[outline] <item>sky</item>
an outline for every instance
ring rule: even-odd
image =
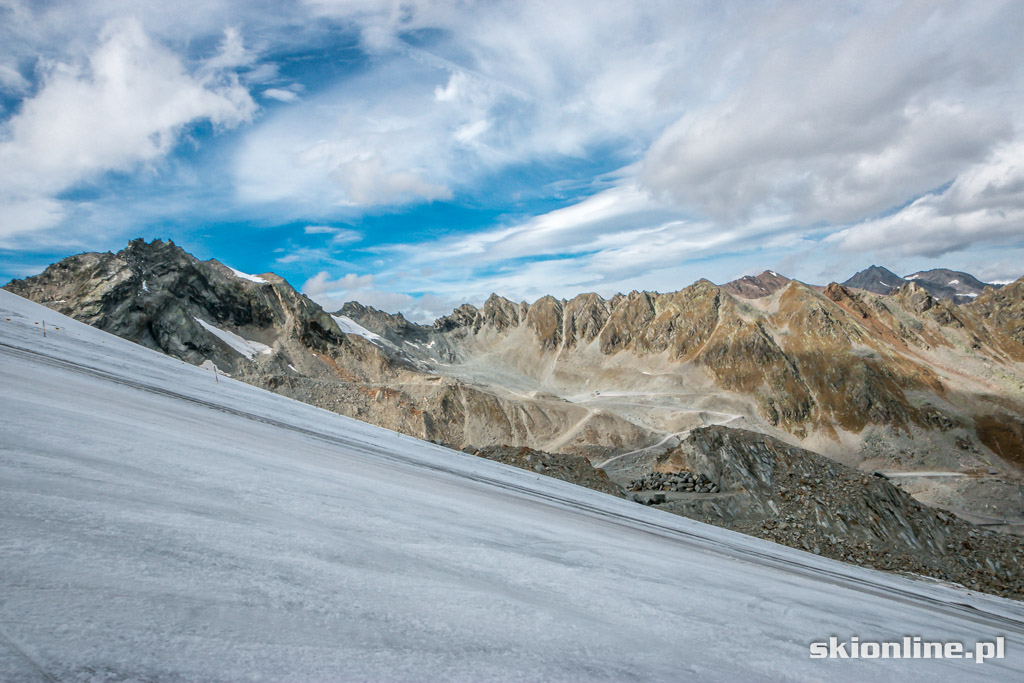
[[[517,300],[636,290],[673,291],[704,277],[719,283],[768,269],[815,284],[841,280],[874,263],[904,274],[939,266],[968,271],[988,282],[1010,281],[1024,274],[1024,2],[998,0],[846,2],[533,1],[211,0],[150,3],[122,0],[79,2],[0,0],[0,280],[29,276],[73,252],[119,250],[133,237],[172,239],[191,253],[252,273],[275,272],[331,311],[350,299],[427,322],[466,301],[479,305],[492,292]]]

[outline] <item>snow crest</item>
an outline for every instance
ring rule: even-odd
[[[248,281],[261,284],[265,284],[269,281],[260,277],[245,273],[229,266],[226,266],[231,270],[235,276]]]

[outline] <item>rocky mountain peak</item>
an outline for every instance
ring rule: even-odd
[[[132,240],[118,254],[125,258],[149,261],[171,258],[194,259],[192,255],[187,253],[170,239],[166,240],[156,238],[148,242],[143,238],[139,237]]]
[[[434,323],[434,328],[440,331],[446,332],[463,328],[467,328],[472,330],[477,322],[480,311],[476,307],[469,303],[465,303],[454,309],[451,314],[437,319]]]
[[[906,280],[915,282],[930,292],[933,296],[952,300],[957,303],[968,303],[982,293],[986,287],[998,288],[1000,286],[982,282],[970,274],[965,272],[939,268],[926,271],[922,271],[906,276]]]
[[[481,319],[480,324],[492,327],[499,331],[518,326],[528,309],[528,304],[517,304],[493,292],[486,301],[481,312]]]
[[[877,265],[873,265],[861,271],[842,283],[844,286],[864,290],[878,294],[888,294],[908,281],[888,269]]]
[[[379,328],[385,327],[400,331],[406,331],[425,327],[408,321],[401,312],[392,314],[355,301],[350,301],[343,304],[342,308],[337,311],[336,315],[348,317],[375,331]]]
[[[592,342],[600,332],[607,320],[612,308],[610,304],[597,294],[593,293],[586,293],[577,296],[564,304],[563,309],[564,322],[563,320],[565,345],[569,349]]]
[[[1012,343],[1002,345],[1009,356],[1024,361],[1024,276],[1014,282],[998,289],[988,288],[972,302],[961,307],[971,314],[979,316],[986,323],[1002,333],[999,337]]]
[[[754,299],[768,296],[783,288],[789,283],[790,279],[773,271],[767,270],[755,276],[748,275],[721,285],[721,289],[733,295],[743,298]]]

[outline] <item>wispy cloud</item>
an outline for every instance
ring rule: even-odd
[[[741,222],[765,213],[789,212],[794,222],[840,224],[877,214],[943,184],[987,158],[1013,135],[1019,117],[995,73],[1005,63],[1013,80],[1019,80],[1020,43],[997,28],[1003,21],[1020,24],[1020,11],[1002,2],[971,9],[951,3],[908,3],[868,6],[862,12],[836,11],[835,5],[790,5],[742,45],[748,62],[743,76],[722,98],[700,103],[661,133],[645,156],[643,181],[660,195],[722,222]],[[798,14],[802,26],[799,39],[783,42],[787,25],[795,26]]]
[[[329,236],[329,241],[332,246],[340,246],[358,242],[363,239],[363,235],[358,231],[348,228],[338,227],[323,225],[309,225],[304,228],[305,235],[324,235]]]
[[[371,248],[391,265],[377,270],[375,284],[403,291],[429,291],[448,301],[459,297],[480,303],[491,291],[530,302],[546,294],[569,298],[586,290],[608,295],[636,287],[665,290],[682,287],[702,276],[714,276],[694,264],[721,252],[759,251],[773,253],[799,239],[802,234],[777,221],[766,219],[728,230],[709,221],[689,219],[671,205],[653,198],[627,179],[580,202],[520,222],[481,232],[410,243]],[[434,317],[448,311],[429,310]]]

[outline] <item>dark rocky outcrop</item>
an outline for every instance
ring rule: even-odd
[[[6,289],[99,328],[148,347],[196,364],[210,359],[227,372],[240,372],[253,362],[203,326],[196,318],[219,329],[241,332],[241,337],[272,347],[289,341],[320,352],[346,343],[334,322],[318,305],[294,290],[282,278],[269,274],[261,278],[245,279],[215,260],[201,262],[170,241],[136,239],[119,253],[90,253],[73,256],[51,266],[38,276],[9,283]],[[290,360],[285,352],[277,358],[286,365]]]

